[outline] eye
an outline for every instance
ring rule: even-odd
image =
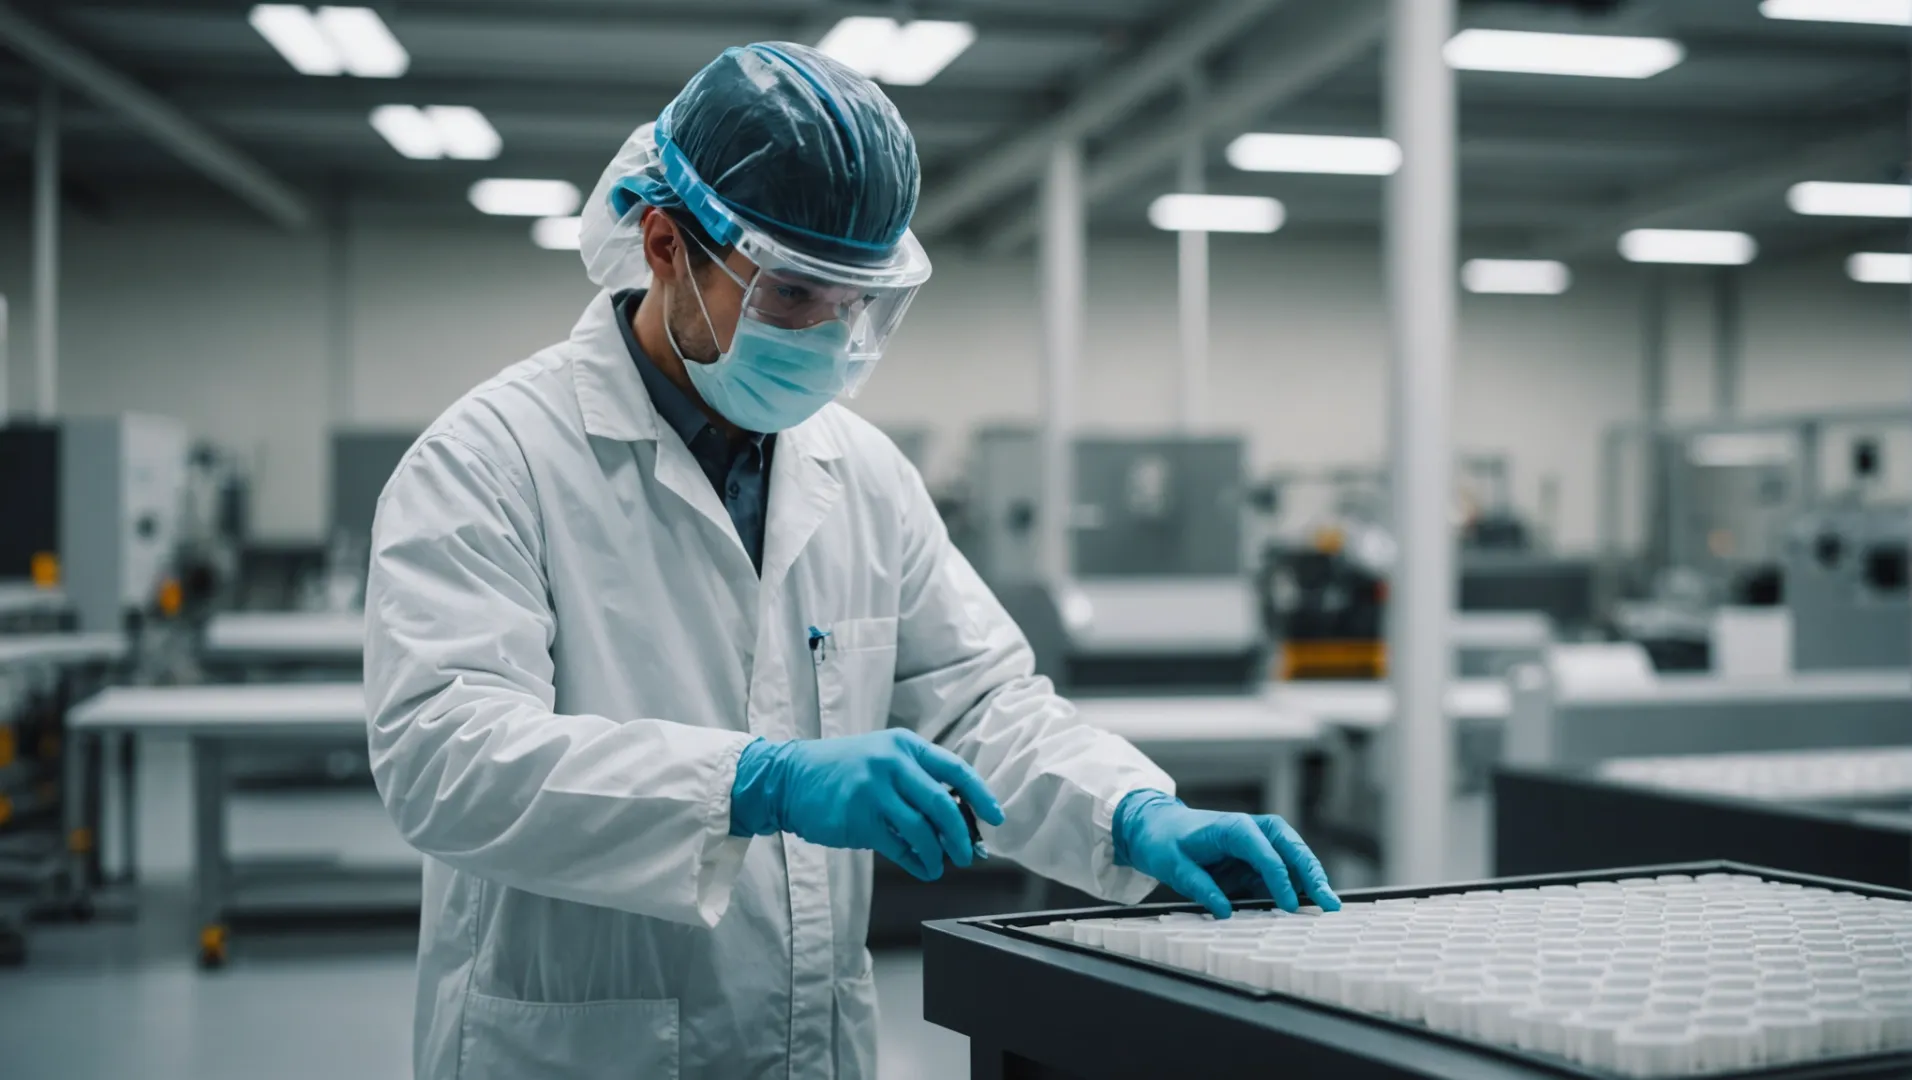
[[[810,290],[801,286],[789,284],[779,284],[776,288],[776,293],[780,300],[793,305],[807,304],[811,298]]]

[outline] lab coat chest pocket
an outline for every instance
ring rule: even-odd
[[[816,675],[818,707],[822,737],[830,737],[860,733],[887,727],[897,656],[897,620],[890,616],[836,621],[827,627],[828,633],[811,653]]]
[[[674,1080],[678,1077],[679,1013],[676,999],[618,1000],[565,1004],[523,1002],[471,992],[466,995],[459,1070],[460,1080],[522,1080],[533,1076],[550,1080]]]

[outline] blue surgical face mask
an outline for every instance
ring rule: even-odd
[[[839,396],[849,384],[851,327],[839,319],[800,329],[774,327],[749,317],[740,317],[729,349],[721,352],[713,363],[701,363],[684,356],[665,318],[666,336],[704,402],[742,429],[762,433],[783,431],[800,424]],[[719,339],[693,274],[690,284],[714,341]],[[717,258],[716,263],[748,292],[748,283],[741,281]]]

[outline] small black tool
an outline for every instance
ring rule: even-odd
[[[954,787],[949,787],[950,794],[956,801],[965,823],[976,856],[981,859],[989,859],[990,855],[982,840],[977,819],[973,811],[964,799],[959,795]]]

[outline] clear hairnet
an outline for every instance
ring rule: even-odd
[[[690,80],[655,123],[636,130],[603,174],[583,212],[581,254],[595,281],[609,289],[639,287],[649,278],[636,244],[635,220],[618,227],[646,204],[665,209],[686,207],[709,226],[697,200],[715,198],[723,210],[793,248],[826,260],[865,265],[887,261],[903,239],[918,198],[920,168],[912,135],[891,102],[871,80],[812,48],[791,43],[761,43],[729,49]],[[668,179],[659,144],[671,143],[707,190],[683,193]]]

